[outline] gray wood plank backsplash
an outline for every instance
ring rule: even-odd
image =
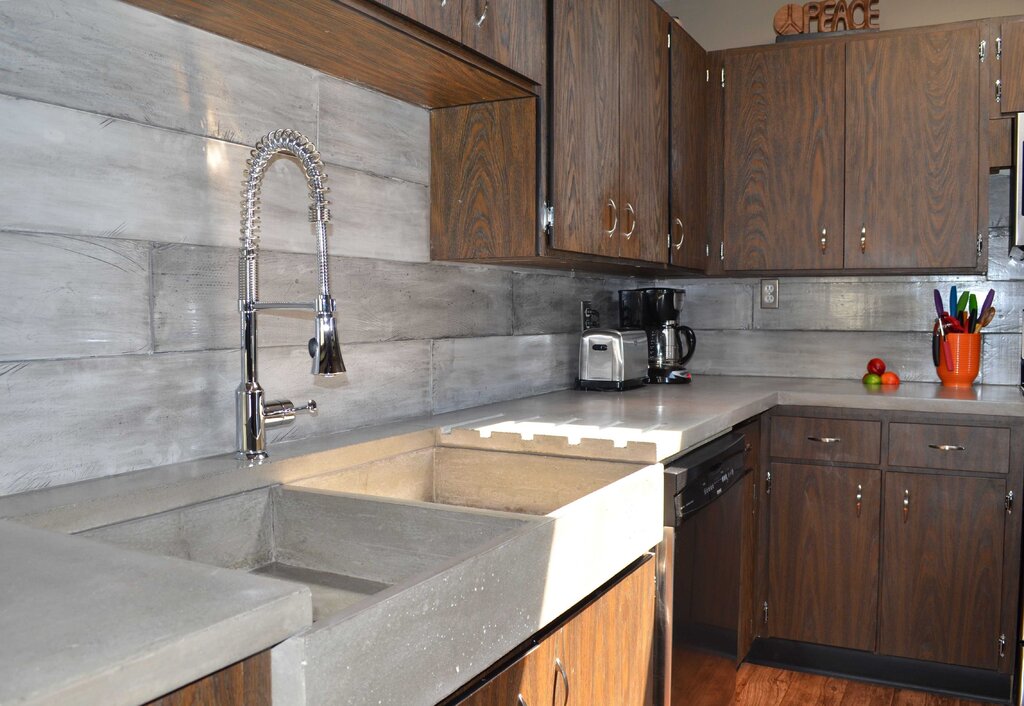
[[[650,285],[650,282],[624,278],[608,278],[581,276],[566,277],[563,273],[517,272],[513,275],[514,334],[521,335],[580,331],[580,300],[590,300],[600,313],[601,326],[609,328],[618,328],[618,290]]]
[[[570,387],[578,371],[579,334],[565,334],[434,340],[432,352],[432,388],[433,412],[438,413]]]
[[[511,334],[511,273],[502,268],[468,267],[405,263],[359,258],[331,257],[332,292],[337,302],[338,327],[343,343],[497,335]],[[183,245],[164,245],[154,249],[154,332],[157,352],[238,347],[237,250]],[[313,301],[317,286],[315,256],[263,251],[260,263],[261,299],[275,302]],[[311,313],[266,311],[260,314],[260,343],[264,346],[292,345],[309,338],[312,332]]]
[[[328,76],[319,75],[319,108],[320,122],[316,143],[325,161],[375,174],[403,179],[425,185],[429,185],[430,171],[429,134],[429,111]],[[378,149],[382,145],[387,145],[387,149]],[[373,120],[365,119],[372,114]]]
[[[0,316],[0,361],[129,354],[151,351],[149,297],[150,275],[148,243],[107,238],[97,239],[80,237],[0,232],[0,288],[3,292],[4,311]]]
[[[291,127],[313,137],[316,125],[316,71],[189,27],[144,10],[111,0],[7,0],[0,7],[0,93],[249,145],[272,129]]]

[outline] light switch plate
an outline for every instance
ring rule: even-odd
[[[779,309],[779,279],[762,279],[760,282],[760,308],[765,309]]]

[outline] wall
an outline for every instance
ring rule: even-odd
[[[238,384],[237,254],[240,187],[248,146],[271,129],[291,126],[314,138],[327,164],[333,207],[331,262],[347,375],[329,381],[310,377],[306,342],[313,330],[307,315],[261,315],[261,380],[271,398],[317,399],[322,413],[271,435],[271,447],[285,438],[298,438],[568,387],[576,371],[578,299],[593,298],[610,311],[611,292],[627,282],[505,269],[428,263],[428,112],[111,0],[10,0],[0,3],[0,243],[0,389],[7,413],[0,427],[0,495],[233,451],[235,389]],[[315,242],[307,220],[304,182],[297,166],[282,158],[270,168],[263,199],[262,299],[313,300]]]
[[[698,337],[697,352],[688,367],[695,373],[702,373],[831,378],[860,378],[870,357],[880,356],[906,381],[937,381],[930,353],[931,328],[935,315],[932,290],[937,287],[947,301],[951,283],[978,294],[979,304],[990,288],[994,289],[997,316],[984,335],[982,369],[979,382],[1016,385],[1019,381],[1021,311],[1024,306],[1024,265],[1008,258],[1010,176],[1005,173],[990,177],[989,271],[986,278],[971,276],[830,277],[789,277],[780,279],[778,310],[759,308],[759,279],[739,278],[669,280],[670,286],[683,286],[687,291],[683,322],[696,329]]]
[[[658,1],[671,14],[679,17],[689,33],[707,50],[714,50],[771,43],[775,41],[773,22],[775,12],[788,2],[783,0],[669,0]],[[877,4],[880,11],[879,23],[882,30],[1024,13],[1024,3],[1018,0],[881,0]]]

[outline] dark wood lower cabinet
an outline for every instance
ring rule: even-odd
[[[1000,479],[893,472],[887,473],[884,506],[885,540],[882,567],[880,653],[897,656],[991,669],[1000,667],[998,642],[1002,588],[1005,480]]]
[[[196,681],[158,699],[149,702],[144,706],[271,706],[271,686],[270,651],[264,651]]]
[[[461,706],[592,706],[599,704],[622,706],[645,706],[653,688],[652,680],[655,588],[655,562],[649,559],[571,617],[562,626],[542,640],[526,654],[457,704]]]
[[[879,470],[805,465],[771,464],[771,509],[768,628],[770,636],[862,650],[874,650],[877,619],[879,540],[879,506],[881,475]]]

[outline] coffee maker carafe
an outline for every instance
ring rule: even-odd
[[[680,325],[677,320],[682,306],[685,290],[668,288],[645,288],[633,290],[623,290],[619,291],[620,324],[623,329],[642,329],[646,331],[648,343],[648,384],[689,382],[689,375],[684,367],[695,351],[696,339],[694,331],[689,327]]]

